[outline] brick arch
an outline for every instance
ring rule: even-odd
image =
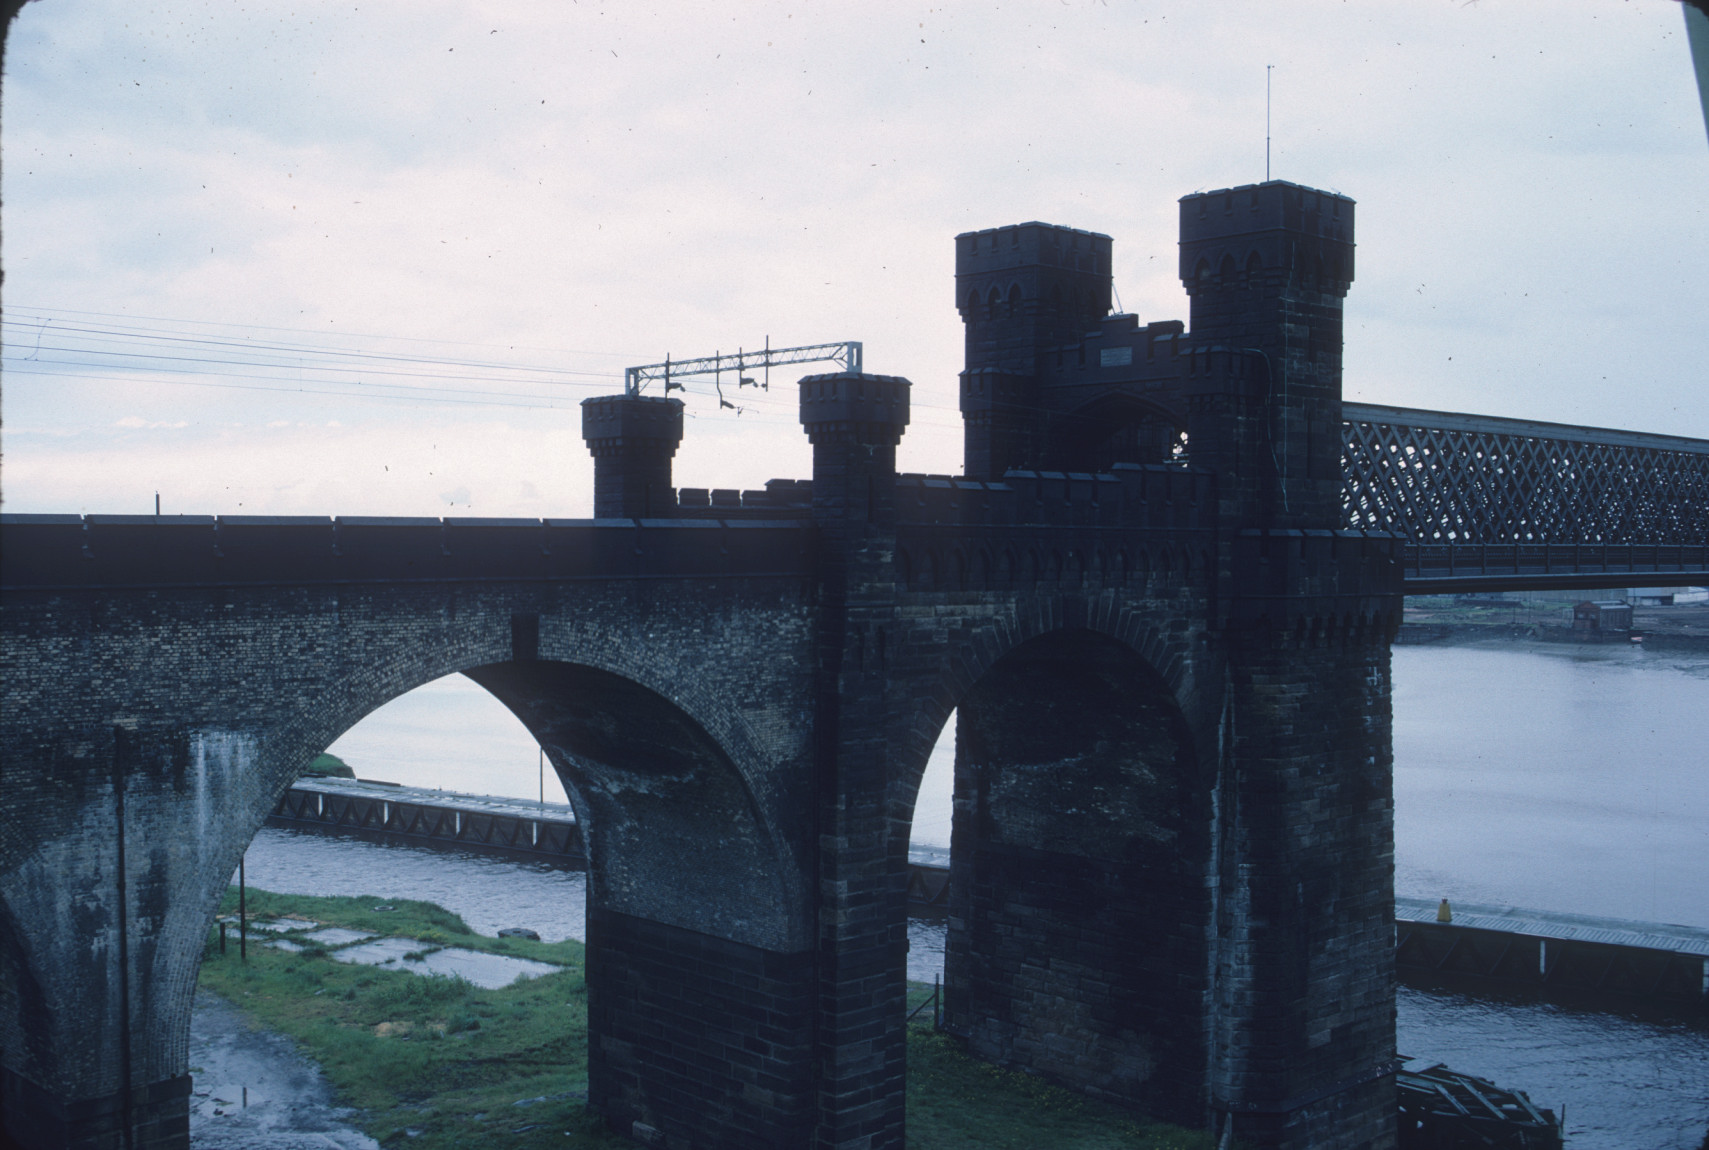
[[[926,762],[959,702],[1000,659],[1022,645],[1055,632],[1087,631],[1118,643],[1156,673],[1182,713],[1195,716],[1206,708],[1185,641],[1170,638],[1170,632],[1136,611],[1098,612],[1089,600],[1075,597],[1072,615],[1040,609],[1019,610],[990,619],[967,634],[963,640],[938,650],[932,688],[913,700],[914,715],[907,726],[910,738],[896,758],[902,769],[898,779],[907,793],[906,808],[910,812]],[[906,650],[897,651],[899,661],[910,657]]]
[[[670,923],[772,950],[797,949],[807,942],[801,925],[784,912],[790,893],[783,887],[784,849],[745,777],[724,745],[680,703],[628,677],[587,665],[561,662],[504,662],[465,672],[508,707],[541,743],[575,800],[588,848],[593,898],[635,917]]]
[[[319,694],[304,698],[294,721],[282,724],[279,733],[290,748],[272,770],[262,772],[271,804],[300,772],[296,757],[305,762],[379,707],[419,687],[445,676],[514,661],[517,640],[507,614],[494,627],[492,616],[472,618],[469,624],[427,640],[405,641],[371,660],[363,660],[343,677],[326,682]],[[636,688],[668,700],[722,749],[749,787],[765,756],[754,732],[702,676],[672,670],[669,650],[658,644],[634,641],[633,620],[615,617],[592,629],[572,610],[539,618],[537,647],[522,660],[582,666],[633,683]]]
[[[592,900],[609,899],[614,888],[623,888],[641,900],[618,900],[616,909],[637,918],[683,925],[765,949],[792,950],[806,945],[806,925],[788,913],[786,850],[752,794],[751,781],[736,762],[755,753],[738,722],[704,720],[693,713],[703,691],[634,665],[636,658],[602,658],[599,651],[583,651],[585,662],[512,662],[507,644],[459,639],[436,651],[405,650],[342,685],[351,692],[340,704],[306,707],[308,719],[257,739],[215,729],[191,733],[189,752],[202,777],[232,780],[249,770],[262,782],[232,814],[238,827],[205,861],[200,901],[173,905],[159,940],[158,968],[187,967],[191,975],[160,978],[162,1017],[187,1019],[195,971],[215,910],[240,856],[304,763],[379,706],[443,675],[463,670],[511,709],[538,738],[552,734],[539,712],[552,687],[564,687],[566,668],[581,672],[577,688],[604,686],[597,696],[604,704],[621,698],[640,705],[630,732],[657,731],[675,721],[679,744],[678,763],[693,756],[710,779],[672,801],[652,802],[646,813],[611,796],[646,788],[671,771],[629,772],[589,754],[585,738],[559,738],[547,744],[548,757],[566,786],[589,844]],[[633,866],[649,839],[664,835],[672,841],[670,865]],[[697,823],[720,851],[718,859],[697,858],[695,835],[684,833]],[[722,912],[707,913],[709,900],[721,895],[728,901]],[[660,827],[671,809],[678,815],[668,832]],[[616,823],[629,831],[614,843]],[[684,913],[691,898],[698,913]]]
[[[635,705],[642,728],[674,721],[696,741],[699,755],[727,777],[729,787],[723,813],[752,822],[752,842],[769,844],[764,853],[777,854],[780,834],[753,795],[769,756],[746,720],[704,677],[680,666],[667,645],[636,640],[635,620],[617,616],[590,627],[576,609],[525,615],[520,623],[508,615],[481,617],[434,640],[401,644],[385,658],[356,666],[342,684],[329,685],[323,697],[305,708],[307,719],[276,756],[263,810],[250,812],[254,825],[244,839],[250,838],[296,775],[292,763],[304,763],[378,707],[444,675],[463,672],[496,696],[544,745],[590,835],[599,833],[597,804],[590,805],[590,789],[611,783],[610,772],[593,769],[573,738],[552,746],[542,738],[549,726],[540,714],[543,695],[552,691],[600,691],[608,701],[625,700]],[[517,626],[538,628],[534,649],[517,661]]]
[[[952,710],[962,711],[959,754],[998,754],[984,766],[958,761],[956,850],[950,890],[952,920],[948,982],[950,1020],[982,1057],[1063,1081],[1075,1080],[1089,1092],[1189,1118],[1202,1083],[1205,1040],[1196,1013],[1207,983],[1205,943],[1213,909],[1204,881],[1216,864],[1211,830],[1216,761],[1195,676],[1190,645],[1133,612],[1098,616],[1090,598],[1074,597],[991,620],[944,653],[938,687],[917,702],[916,742],[899,757],[892,810],[911,812],[926,760]],[[1011,928],[1033,936],[1025,948],[992,948],[985,935]],[[1114,1053],[1137,1034],[1152,1054],[1138,1060]],[[892,853],[904,850],[909,835],[902,828],[893,833]],[[1129,946],[1137,930],[1148,939],[1144,947]],[[1038,730],[1043,742],[1033,747],[1026,733]],[[969,798],[978,813],[963,816]]]
[[[468,589],[191,590],[137,595],[149,613],[109,593],[107,611],[136,611],[148,627],[89,631],[91,645],[114,665],[148,668],[7,716],[12,751],[46,764],[68,744],[93,780],[8,863],[7,918],[28,926],[0,958],[10,985],[41,987],[40,1002],[75,1001],[85,985],[104,985],[101,948],[64,948],[117,918],[110,878],[72,899],[93,834],[111,844],[117,824],[113,777],[126,780],[125,825],[132,830],[130,916],[135,921],[132,1073],[137,1084],[182,1080],[187,1054],[190,1003],[211,918],[241,855],[284,791],[314,755],[384,702],[446,674],[495,666],[575,665],[597,671],[696,734],[704,759],[719,772],[719,833],[745,860],[732,868],[744,911],[721,922],[698,913],[697,937],[721,937],[764,951],[801,950],[809,936],[801,845],[777,828],[777,807],[756,799],[763,767],[771,776],[810,753],[804,733],[756,735],[727,677],[710,674],[725,650],[703,608],[673,614],[660,602],[599,587],[486,586]],[[36,1083],[71,1082],[96,1095],[116,1090],[117,1009],[34,1011],[16,996],[0,1018],[9,1053],[27,1051],[20,1034],[39,1034],[39,1052],[17,1070]],[[768,632],[808,642],[811,618],[804,605],[766,593],[740,601],[771,612]],[[599,815],[571,786],[591,830]],[[153,828],[175,827],[169,851]],[[804,690],[788,714],[808,715]],[[68,611],[65,626],[83,625]]]

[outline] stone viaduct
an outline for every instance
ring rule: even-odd
[[[743,493],[672,488],[681,403],[642,395],[588,400],[583,428],[596,458],[596,519],[572,521],[7,516],[4,527],[4,711],[0,721],[0,1101],[6,1133],[26,1147],[186,1147],[190,1000],[217,903],[246,845],[304,764],[377,706],[445,673],[464,672],[502,700],[540,741],[575,804],[589,850],[590,1101],[618,1130],[662,1146],[873,1150],[903,1146],[906,849],[919,777],[947,718],[958,713],[946,1019],[976,1054],[1117,1102],[1269,1147],[1385,1148],[1395,1139],[1389,643],[1402,608],[1401,538],[1344,524],[1340,304],[1353,276],[1353,202],[1275,181],[1181,200],[1181,265],[1191,325],[1108,317],[1110,239],[1041,223],[959,236],[957,298],[967,330],[965,477],[897,475],[894,451],[909,419],[907,380],[842,373],[801,380],[800,417],[813,445],[813,476]]]

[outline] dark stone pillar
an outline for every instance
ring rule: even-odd
[[[1184,718],[1165,684],[1133,652],[1109,640],[1084,632],[1029,641],[1000,660],[959,705],[950,919],[946,955],[946,1021],[978,1055],[1156,1115],[1196,1126],[1204,1116],[1206,948],[1210,922],[1208,834],[1210,797]]]
[[[1191,300],[1191,344],[1186,373],[1191,461],[1216,473],[1218,495],[1217,606],[1211,622],[1227,662],[1221,727],[1219,845],[1209,1095],[1219,1132],[1232,1120],[1234,1137],[1274,1150],[1381,1150],[1395,1145],[1390,644],[1402,605],[1395,541],[1342,530],[1340,451],[1342,301],[1353,278],[1354,203],[1340,195],[1277,181],[1185,197],[1181,201],[1180,273]]]
[[[669,398],[625,395],[597,397],[583,401],[583,434],[595,461],[595,519],[670,517],[676,512],[670,462],[683,436],[682,401]]]
[[[45,1150],[183,1150],[189,1143],[186,1043],[191,999],[215,884],[223,890],[226,873],[203,857],[226,858],[218,819],[227,813],[229,769],[246,760],[246,736],[235,734],[218,750],[183,725],[145,724],[129,717],[104,728],[77,722],[89,696],[102,697],[86,680],[74,679],[44,707],[8,708],[6,779],[0,800],[0,821],[29,812],[14,824],[43,835],[33,851],[18,851],[0,874],[0,1112],[0,1144]],[[127,667],[173,666],[170,641],[156,639],[144,659],[113,661]],[[56,605],[60,619],[35,618],[39,627],[74,626],[79,613]]]
[[[910,382],[902,377],[845,372],[805,376],[800,382],[800,418],[813,446],[813,508],[822,530],[837,538],[840,550],[847,544],[850,556],[866,552],[857,541],[891,534],[895,477],[895,450],[910,419]]]
[[[887,692],[889,653],[899,645],[895,622],[894,524],[895,448],[909,419],[909,381],[896,377],[844,373],[806,377],[801,382],[801,418],[814,447],[813,512],[819,535],[820,618],[816,675],[815,774],[818,865],[818,1125],[813,1146],[821,1150],[898,1150],[904,1143],[906,887],[908,826],[888,810],[890,726],[906,709],[892,704]]]
[[[1256,622],[1232,635],[1224,829],[1228,848],[1221,874],[1212,1107],[1247,1144],[1282,1150],[1380,1150],[1395,1145],[1392,845],[1388,619],[1334,622],[1301,614],[1292,624]]]
[[[31,1150],[181,1150],[189,1144],[189,1100],[192,1084],[189,1074],[133,1088],[127,1102],[124,1091],[98,1098],[65,1098],[8,1069],[0,1066],[0,1126],[6,1145]]]
[[[590,907],[588,933],[590,1103],[619,1131],[646,1145],[797,1150],[810,1144],[814,1119],[812,1080],[812,1011],[815,994],[812,953],[783,954],[604,909]]]
[[[587,970],[590,1104],[618,1131],[647,1145],[677,1148],[749,1147],[797,1150],[811,1141],[815,1110],[812,1032],[815,960],[804,877],[792,870],[809,851],[786,849],[756,818],[754,797],[723,744],[670,699],[610,672],[552,660],[474,668],[468,674],[508,706],[547,751],[577,806],[588,854]],[[726,616],[725,642],[740,643],[741,623]],[[806,833],[799,806],[780,819]],[[786,660],[800,674],[805,658]]]
[[[956,303],[965,327],[966,370],[962,376],[962,409],[965,423],[964,474],[970,478],[999,479],[1010,469],[1034,469],[1044,466],[1051,417],[1042,382],[1045,348],[1081,341],[1088,331],[1095,331],[1110,310],[1112,239],[1107,235],[1035,222],[956,236]]]

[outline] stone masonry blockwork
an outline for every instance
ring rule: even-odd
[[[601,518],[593,520],[3,516],[0,533],[0,1124],[22,1146],[113,1145],[127,1125],[142,1146],[183,1149],[189,1004],[215,906],[245,846],[305,763],[375,707],[441,675],[464,672],[505,704],[541,743],[571,797],[589,857],[590,1102],[621,1134],[660,1146],[898,1150],[905,1143],[906,852],[920,774],[951,715],[959,722],[945,1015],[975,1054],[1107,1099],[1277,1149],[1390,1150],[1394,1137],[1389,643],[1401,608],[1396,539],[1341,528],[1324,431],[1340,425],[1340,302],[1351,280],[1352,201],[1278,182],[1183,199],[1182,262],[1193,324],[1107,315],[1110,238],[1037,223],[958,236],[957,305],[967,326],[967,476],[897,476],[894,451],[909,421],[911,384],[901,377],[838,373],[802,380],[801,419],[813,446],[813,477],[694,497],[670,487],[681,407],[645,397],[601,397],[584,410]]]

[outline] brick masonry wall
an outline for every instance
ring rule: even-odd
[[[1014,688],[987,690],[1005,656],[1046,636],[1067,636],[1080,654],[1101,644],[1123,653],[1126,669],[1166,695],[1186,714],[1215,716],[1217,699],[1200,691],[1202,677],[1215,686],[1221,676],[1204,672],[1203,616],[1205,584],[1182,571],[1119,574],[1094,565],[1085,571],[1061,570],[1052,578],[1018,575],[1002,590],[911,591],[897,596],[892,606],[852,640],[870,663],[882,651],[888,702],[889,771],[883,795],[851,794],[852,807],[887,809],[889,841],[884,867],[873,862],[844,900],[871,908],[880,919],[895,898],[894,930],[904,929],[905,849],[920,774],[950,712],[981,695],[1000,701],[1023,727],[1040,701]],[[1102,980],[1088,969],[1108,956],[1075,950],[1091,940],[1069,913],[1028,920],[1036,929],[1024,962],[1016,962],[1012,939],[998,959],[987,948],[978,957],[995,965],[1087,970],[1084,1015],[1100,1013],[1099,1026],[1136,982],[1117,966]],[[1109,1068],[1091,1068],[1103,1056],[1123,1057],[1118,1047],[1131,1033],[1100,1047],[1093,1029],[1070,1035],[1049,1034],[1055,1020],[1041,1011],[1028,1018],[1023,1052],[1037,1060],[1004,1059],[1095,1092]],[[960,835],[960,815],[952,881],[950,978],[952,1026],[955,1019],[957,918],[969,918],[958,902],[973,888],[963,876],[970,857]],[[1023,889],[1018,868],[995,875],[1024,914],[1042,900],[1039,888]],[[1068,869],[1082,887],[1095,888],[1109,880],[1099,860],[1068,856]],[[1032,798],[1053,806],[1074,806],[1045,773],[1030,780]],[[982,988],[982,1007],[1026,995],[994,976]],[[1037,860],[1051,853],[1000,845],[994,858]],[[1060,850],[1060,837],[1036,825],[1023,831]],[[1098,1002],[1094,982],[1115,981],[1112,998]],[[1080,1062],[1044,1054],[1065,1046],[1085,1055]],[[874,927],[869,945],[874,954],[891,939]],[[1083,772],[1079,782],[1094,787],[1103,762]],[[956,532],[941,530],[938,542],[947,549],[959,545]],[[1194,1029],[1202,1031],[1202,998],[1195,1005]],[[1119,904],[1104,888],[1093,899]],[[1062,946],[1060,962],[1044,948]],[[1010,811],[1025,805],[1018,791]],[[1204,980],[1202,957],[1193,977]],[[1076,742],[1064,755],[1085,749]],[[1118,822],[1130,812],[1115,811]]]
[[[1056,634],[1022,644],[999,660],[961,705],[958,729],[951,921],[946,961],[949,1024],[980,1054],[1179,1121],[1198,1122],[1203,1115],[1203,1021],[1209,917],[1210,775],[1202,769],[1189,725],[1161,677],[1130,650],[1100,636]]]
[[[1387,1146],[1394,1136],[1392,1066],[1394,1051],[1392,933],[1392,806],[1389,667],[1387,637],[1342,626],[1298,640],[1293,633],[1254,632],[1236,637],[1227,733],[1231,745],[1221,897],[1213,1094],[1237,1117],[1237,1129],[1260,1144],[1344,1148]]]
[[[811,949],[782,954],[595,907],[589,917],[590,1100],[621,1133],[673,1150],[795,1150],[808,1144],[816,1117],[812,1067],[812,1014],[816,969]]]
[[[0,908],[6,928],[0,947],[0,1042],[9,1076],[68,1106],[116,1096],[127,1073],[135,1089],[184,1075],[189,1004],[213,910],[244,848],[300,767],[374,707],[440,675],[512,661],[524,639],[534,662],[534,696],[551,695],[550,668],[572,662],[632,686],[629,702],[679,717],[677,730],[699,732],[693,755],[627,767],[622,778],[600,776],[608,759],[584,731],[567,731],[550,753],[573,795],[596,789],[604,796],[600,902],[616,910],[779,949],[802,948],[809,934],[806,821],[786,814],[801,807],[813,707],[810,686],[791,674],[812,631],[802,582],[734,579],[664,587],[627,580],[604,582],[109,589],[95,593],[7,592],[4,616],[4,785],[0,787]],[[679,841],[719,843],[706,882],[683,881]],[[125,917],[119,916],[118,776],[123,781]],[[675,811],[673,839],[624,832]],[[625,793],[636,795],[636,809],[619,819]]]
[[[813,483],[818,529],[756,524],[761,574],[713,574],[744,537],[720,522],[594,528],[609,552],[589,558],[554,546],[548,559],[611,577],[334,582],[325,573],[356,558],[378,570],[461,561],[449,528],[381,528],[428,544],[401,559],[354,528],[295,585],[113,586],[114,547],[97,544],[108,586],[75,592],[9,588],[5,606],[5,813],[0,850],[6,999],[0,1029],[11,1079],[59,1101],[113,1098],[123,1077],[120,1000],[130,996],[132,1086],[171,1082],[181,1075],[189,996],[212,909],[242,849],[300,765],[373,707],[443,673],[469,670],[541,738],[579,807],[594,860],[592,914],[658,969],[677,964],[699,988],[689,998],[660,996],[593,954],[597,1046],[608,1023],[628,1036],[595,1060],[593,1094],[615,1119],[693,1143],[799,1128],[794,1094],[751,1095],[731,1060],[681,1064],[683,1025],[734,1040],[738,999],[718,964],[812,964],[811,1051],[765,1038],[772,1073],[798,1056],[809,1069],[813,1145],[861,1150],[902,1144],[906,844],[920,773],[950,711],[964,704],[987,769],[970,773],[974,817],[957,819],[961,976],[952,962],[952,1014],[991,1055],[1101,1094],[1165,1109],[1231,1111],[1266,1145],[1384,1145],[1356,1128],[1381,1110],[1382,1081],[1352,1082],[1393,1032],[1387,957],[1387,575],[1381,543],[1323,532],[1210,534],[1193,523],[1199,480],[1129,476],[1144,525],[1120,526],[1069,477],[1028,479],[1024,498],[1052,508],[1045,524],[1006,530],[1032,559],[1004,562],[998,523],[949,523],[932,495],[899,527],[888,456],[842,440]],[[120,939],[117,824],[124,798],[126,936]],[[538,525],[499,537],[582,539],[576,527]],[[781,1003],[796,973],[775,984],[737,986]],[[696,1107],[709,1124],[696,1136],[668,1117]],[[772,574],[787,553],[813,556],[816,568]],[[1092,812],[1083,820],[1038,817],[1057,808]],[[904,570],[902,543],[930,561]]]

